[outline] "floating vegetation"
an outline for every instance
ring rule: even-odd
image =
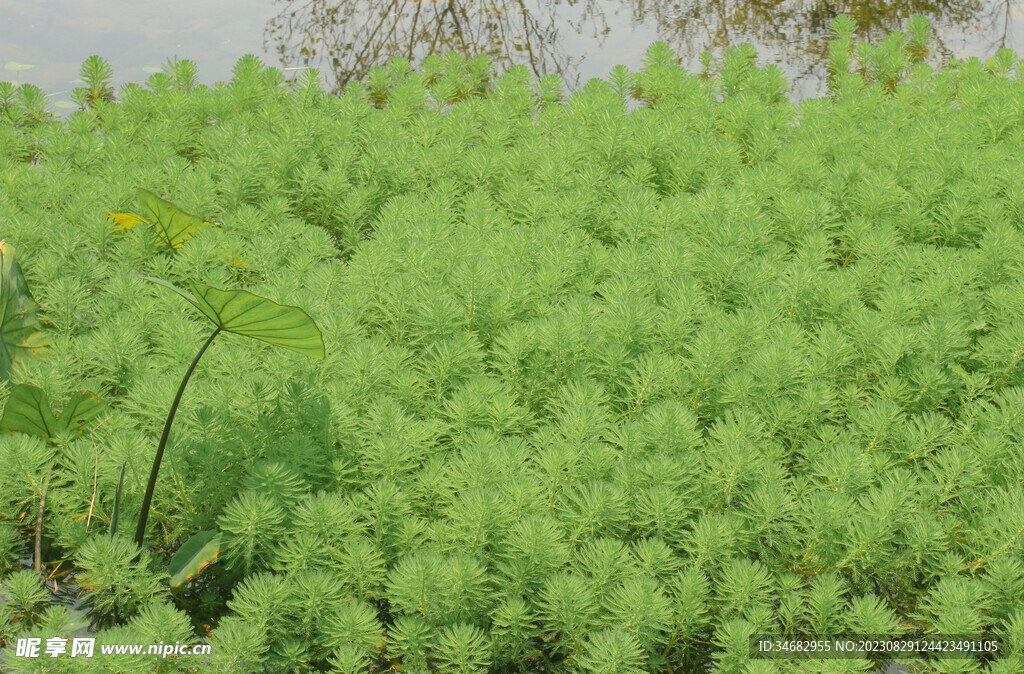
[[[703,671],[750,672],[861,671],[883,666],[891,656],[841,660],[754,659],[752,635],[794,640],[842,634],[1001,636],[1001,658],[903,657],[934,670],[1024,671],[1024,72],[1014,52],[930,66],[930,28],[918,17],[876,45],[856,43],[852,20],[834,20],[828,97],[791,104],[786,79],[746,44],[688,74],[665,44],[652,45],[639,72],[620,67],[574,93],[521,67],[495,73],[487,57],[432,56],[417,66],[398,58],[333,96],[311,69],[291,81],[249,55],[237,62],[232,81],[200,86],[194,63],[175,59],[140,83],[109,91],[102,59],[89,60],[74,114],[56,121],[37,88],[0,83],[0,226],[34,295],[32,333],[50,345],[39,357],[11,359],[5,403],[24,410],[29,391],[66,411],[88,390],[109,405],[103,422],[54,442],[22,432],[0,434],[0,561],[5,669],[37,666],[12,652],[17,637],[65,637],[79,626],[66,597],[72,589],[102,643],[208,642],[210,656],[107,656],[96,663],[125,671]],[[217,340],[216,355],[199,363],[150,490],[144,488],[181,372],[212,327],[144,276],[165,279],[221,329],[257,338]],[[292,310],[294,354],[267,352],[279,339],[245,320]],[[41,578],[21,566],[38,539]]]

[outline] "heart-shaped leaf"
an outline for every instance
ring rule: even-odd
[[[217,561],[227,535],[218,531],[206,531],[195,534],[177,551],[170,561],[168,569],[171,587],[178,587],[197,577],[205,569]]]
[[[54,440],[69,429],[82,427],[106,409],[106,404],[90,392],[75,393],[59,417],[52,411],[45,392],[41,388],[27,384],[18,384],[12,390],[5,407],[3,415],[0,419],[0,431],[19,432],[37,436],[47,440]]]
[[[59,416],[57,423],[59,429],[78,428],[80,433],[83,426],[106,409],[106,405],[100,398],[87,391],[74,394]]]
[[[0,379],[8,380],[14,363],[21,358],[38,354],[46,345],[37,315],[38,307],[29,291],[21,270],[15,259],[14,247],[0,240],[0,313]]]
[[[189,283],[192,293],[181,290],[167,281],[147,276],[146,279],[164,286],[179,294],[199,309],[221,330],[246,336],[322,360],[326,355],[321,332],[312,319],[299,307],[278,304],[270,300],[243,290],[221,290],[208,285]]]
[[[194,236],[206,226],[212,224],[195,215],[185,212],[172,203],[160,197],[147,189],[139,187],[138,195],[142,212],[140,220],[144,219],[152,224],[158,234],[165,243],[173,248],[178,248]]]
[[[5,407],[3,415],[0,419],[0,430],[10,432],[20,432],[46,439],[53,437],[57,427],[57,418],[50,407],[45,393],[41,388],[26,384],[18,384],[12,390]]]

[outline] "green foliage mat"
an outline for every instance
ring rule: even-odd
[[[191,61],[178,61],[114,97],[98,60],[83,69],[82,109],[55,121],[37,88],[0,84],[0,225],[44,318],[49,351],[15,362],[9,382],[38,385],[59,410],[80,390],[92,390],[112,408],[104,423],[56,445],[18,432],[0,438],[0,638],[9,644],[3,667],[35,669],[42,661],[14,657],[16,638],[60,636],[78,628],[76,596],[102,643],[210,642],[210,656],[96,656],[89,665],[129,671],[400,671],[745,672],[862,671],[883,664],[882,659],[751,659],[749,635],[1002,635],[1005,658],[917,661],[909,671],[1024,672],[1024,71],[1013,52],[931,67],[926,29],[916,20],[877,46],[853,44],[851,24],[837,19],[828,97],[791,104],[779,69],[757,67],[752,47],[735,47],[699,75],[685,73],[664,45],[652,46],[640,73],[619,68],[568,96],[554,77],[535,79],[522,67],[495,74],[486,58],[430,57],[416,70],[400,58],[336,96],[323,91],[313,70],[291,83],[247,55],[229,82],[200,87]],[[185,367],[210,331],[204,318],[139,274],[241,290],[304,308],[322,329],[327,357],[319,362],[241,338],[217,341],[198,367],[166,449],[142,560],[126,537],[106,535],[121,465],[126,464],[120,530],[131,531],[168,405]],[[175,248],[131,215],[140,185],[214,224]],[[48,479],[43,535],[48,592],[27,570],[39,501]],[[195,558],[171,589],[167,561],[196,532],[205,532]],[[51,671],[83,671],[80,660],[47,657]]]

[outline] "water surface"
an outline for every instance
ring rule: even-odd
[[[306,66],[319,68],[327,84],[335,89],[398,54],[416,60],[432,52],[488,53],[500,68],[523,63],[539,75],[558,73],[572,89],[593,77],[604,77],[616,63],[639,70],[645,48],[656,39],[672,45],[686,66],[697,71],[699,54],[706,49],[719,56],[728,45],[749,42],[757,46],[762,62],[777,62],[794,81],[796,98],[821,93],[824,75],[823,58],[830,20],[840,13],[851,14],[860,26],[860,37],[877,37],[900,27],[914,12],[928,16],[936,30],[935,64],[951,57],[990,56],[1001,46],[1024,52],[1024,5],[994,0],[906,0],[894,2],[830,2],[826,0],[711,0],[692,2],[665,0],[265,0],[217,0],[144,3],[121,0],[0,0],[0,79],[31,83],[46,89],[53,101],[68,101],[82,60],[97,53],[112,63],[117,84],[143,80],[173,56],[196,61],[204,83],[227,79],[236,60],[249,52],[292,75]]]

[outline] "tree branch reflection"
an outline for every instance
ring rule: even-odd
[[[1005,45],[1010,8],[1008,0],[701,0],[697,2],[674,0],[404,0],[278,0],[280,14],[269,22],[265,34],[266,51],[275,53],[286,67],[313,66],[325,72],[338,90],[351,79],[363,79],[371,69],[399,55],[417,62],[426,56],[454,51],[467,55],[488,54],[499,70],[514,64],[527,64],[537,76],[558,73],[569,87],[579,86],[579,64],[588,54],[568,52],[571,35],[589,37],[599,50],[610,37],[620,47],[636,27],[650,28],[681,55],[694,60],[704,49],[720,53],[725,47],[747,41],[759,46],[762,58],[783,64],[791,78],[823,81],[829,22],[839,14],[848,14],[859,23],[858,38],[876,38],[900,27],[915,12],[926,16],[939,28],[938,53],[948,57],[951,51],[943,43],[943,35],[964,35],[973,30],[987,30],[994,48]],[[637,42],[634,49],[639,55],[648,45]]]
[[[567,5],[580,11],[578,21],[568,21],[560,11],[559,2],[552,3],[541,0],[517,0],[511,3],[494,0],[442,0],[438,1],[390,0],[384,3],[374,0],[278,0],[282,7],[279,15],[268,23],[265,39],[268,52],[275,52],[285,67],[311,66],[331,71],[337,89],[351,79],[364,77],[371,68],[399,55],[417,61],[428,55],[454,51],[468,55],[488,54],[499,67],[525,62],[538,76],[553,73],[570,77],[579,58],[570,57],[561,48],[561,30],[577,30],[594,16],[600,16],[598,0],[569,0]]]

